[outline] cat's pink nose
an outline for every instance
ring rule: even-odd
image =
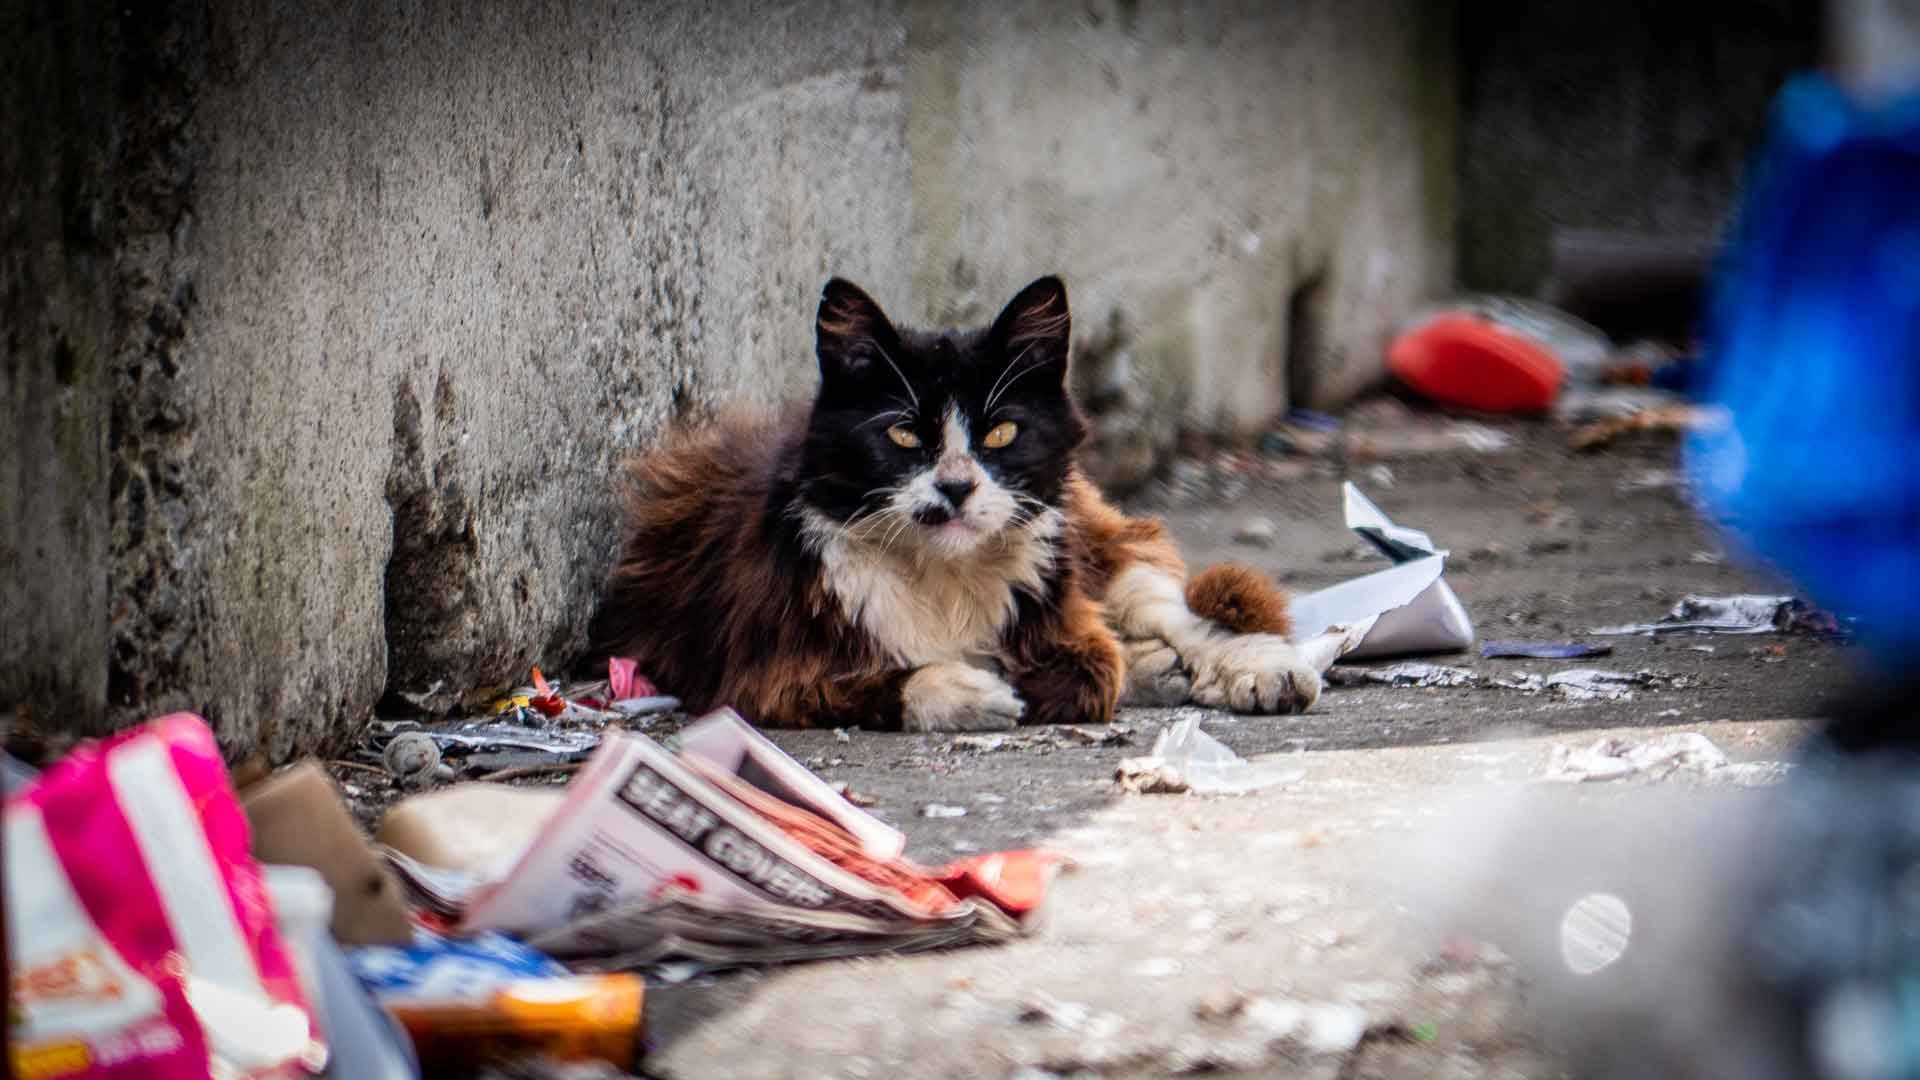
[[[961,508],[965,501],[976,488],[976,482],[970,480],[947,480],[937,481],[933,486],[957,510]]]

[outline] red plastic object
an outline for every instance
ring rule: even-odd
[[[1553,352],[1535,340],[1486,319],[1461,314],[1441,315],[1400,336],[1388,347],[1388,366],[1397,378],[1417,392],[1438,402],[1494,413],[1535,413],[1549,410],[1565,377],[1564,367]]]

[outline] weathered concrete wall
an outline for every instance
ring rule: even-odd
[[[31,721],[59,720],[83,730],[97,730],[105,717],[107,616],[107,416],[114,335],[113,256],[117,226],[112,183],[117,72],[103,43],[115,32],[111,22],[86,6],[70,9],[58,0],[38,0],[0,6],[0,113],[7,128],[0,138],[0,403],[0,569],[7,577],[0,612],[0,713]]]
[[[1450,278],[1455,97],[1451,5],[1423,0],[1354,4],[1330,0],[1141,4],[1112,0],[965,5],[913,0],[909,75],[914,196],[915,292],[923,314],[934,319],[983,317],[1028,279],[1048,270],[1065,274],[1075,307],[1082,397],[1101,411],[1096,459],[1110,484],[1139,481],[1180,431],[1249,435],[1290,403],[1327,407],[1378,379],[1386,334],[1412,304],[1446,288]]]
[[[9,117],[35,116],[25,102],[69,101],[4,160],[5,177],[32,180],[8,215],[6,401],[29,444],[5,458],[8,561],[36,579],[9,584],[5,607],[8,698],[83,703],[121,723],[177,706],[205,712],[237,753],[257,746],[277,756],[352,733],[384,693],[434,709],[576,650],[616,541],[612,466],[677,416],[793,392],[811,380],[810,313],[821,280],[849,272],[904,309],[909,279],[902,14],[876,3],[832,4],[190,5],[84,17],[47,4],[32,13],[100,23],[37,30],[36,69],[8,69]],[[92,182],[112,203],[110,238],[85,232]],[[122,69],[117,77],[83,67],[90,48]],[[118,88],[112,109],[88,96]],[[105,166],[83,156],[117,147]]]
[[[1542,3],[1525,0],[1461,0],[1460,49],[1465,90],[1461,128],[1460,279],[1474,289],[1533,295],[1549,275],[1554,228],[1588,228],[1707,238],[1717,235],[1733,205],[1741,173],[1764,124],[1770,101],[1787,74],[1818,62],[1822,37],[1819,0],[1642,0],[1626,4]]]

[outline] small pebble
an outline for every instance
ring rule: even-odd
[[[1273,522],[1265,518],[1252,518],[1241,524],[1234,534],[1233,538],[1234,542],[1248,546],[1269,547],[1275,542],[1277,531]]]
[[[388,771],[403,785],[416,786],[424,785],[434,779],[442,766],[440,749],[430,736],[419,732],[404,732],[393,737],[383,751],[383,761]]]

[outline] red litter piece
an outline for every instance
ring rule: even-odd
[[[1537,413],[1549,410],[1565,377],[1564,366],[1552,351],[1534,339],[1490,321],[1469,315],[1450,314],[1437,317],[1398,337],[1389,347],[1387,358],[1390,371],[1411,389],[1437,402],[1493,413]]]

